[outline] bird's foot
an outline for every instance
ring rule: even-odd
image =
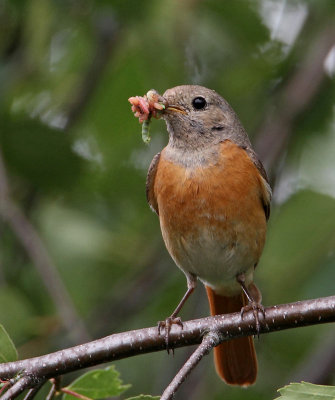
[[[169,355],[170,350],[169,341],[169,336],[172,325],[177,325],[181,327],[183,330],[183,325],[182,321],[180,317],[174,317],[172,314],[169,318],[168,316],[164,321],[159,321],[158,324],[158,333],[161,334],[161,331],[165,330],[165,340],[166,348]],[[174,354],[174,349],[172,349],[172,353]]]
[[[260,303],[254,301],[250,301],[246,306],[242,307],[241,312],[241,318],[243,319],[245,313],[251,311],[253,312],[253,315],[255,320],[257,335],[259,338],[260,327],[259,314],[261,314],[265,319],[265,310],[264,306]]]

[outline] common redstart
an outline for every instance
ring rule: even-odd
[[[164,109],[161,114],[166,123],[169,136],[168,144],[152,161],[148,172],[146,188],[148,202],[159,217],[162,234],[166,247],[177,266],[184,272],[187,280],[187,291],[175,310],[162,324],[168,334],[171,324],[181,322],[177,316],[186,300],[195,288],[198,278],[205,285],[212,315],[252,310],[255,316],[257,330],[259,326],[258,312],[265,313],[261,303],[261,294],[253,282],[253,275],[265,243],[267,220],[270,212],[271,190],[265,170],[252,147],[247,134],[235,113],[226,100],[213,90],[201,86],[185,85],[168,89],[160,99]],[[255,382],[257,374],[257,360],[252,337],[244,337],[223,342],[214,349],[215,364],[218,375],[229,384],[247,386]]]

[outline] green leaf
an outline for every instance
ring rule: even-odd
[[[132,385],[123,385],[121,380],[119,377],[119,373],[114,366],[109,366],[109,367],[88,372],[81,376],[66,388],[80,394],[93,399],[101,399],[120,395],[122,393],[128,389]],[[72,400],[76,397],[68,394],[63,395],[63,400]]]
[[[299,383],[292,383],[278,390],[282,396],[275,400],[328,400],[335,400],[335,386],[317,385],[305,382]]]
[[[160,398],[160,396],[155,396],[145,395],[141,394],[141,395],[134,397],[132,397],[125,400],[159,400]]]
[[[3,363],[12,361],[16,361],[18,358],[17,350],[16,349],[13,342],[9,336],[7,332],[4,327],[0,324],[0,363]]]

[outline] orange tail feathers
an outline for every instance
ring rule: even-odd
[[[214,360],[217,373],[226,383],[233,385],[248,386],[252,384],[256,381],[257,373],[257,361],[253,339],[252,337],[243,337],[224,342],[214,348]],[[213,290],[206,286],[207,293],[209,301],[211,315],[226,314],[240,311],[245,302],[243,294],[233,297],[227,297],[215,294]]]

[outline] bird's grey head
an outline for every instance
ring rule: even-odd
[[[169,135],[169,145],[175,147],[192,150],[201,149],[214,145],[226,139],[229,139],[242,146],[249,147],[250,143],[249,139],[244,129],[238,119],[235,113],[226,100],[213,90],[201,86],[193,85],[182,85],[166,90],[163,96],[167,104],[166,109],[162,116],[166,122]]]

